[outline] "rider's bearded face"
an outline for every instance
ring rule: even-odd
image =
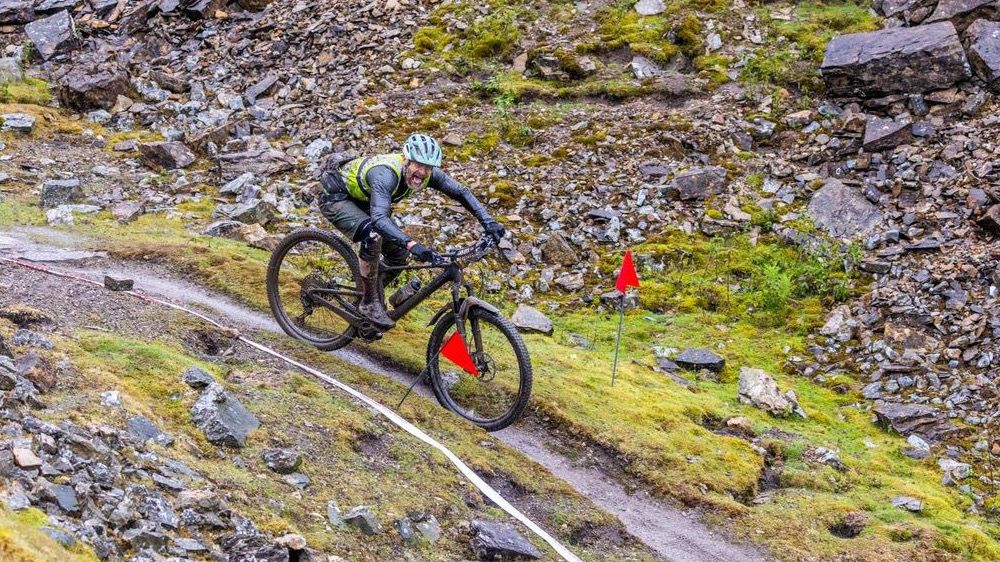
[[[415,189],[421,186],[425,178],[433,171],[431,166],[412,161],[408,161],[404,169],[404,177],[408,187],[412,189]]]

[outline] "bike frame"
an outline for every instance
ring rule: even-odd
[[[428,269],[443,269],[428,284],[419,290],[399,307],[386,312],[393,321],[400,319],[444,286],[451,283],[451,305],[443,308],[433,317],[432,324],[445,312],[450,308],[456,315],[456,328],[462,338],[466,340],[466,334],[464,318],[467,307],[463,307],[464,302],[474,302],[495,312],[495,308],[479,300],[471,284],[466,282],[463,270],[452,255],[452,261],[446,264],[423,264],[392,266],[387,266],[379,262],[379,272],[410,271]],[[358,314],[354,305],[344,300],[344,297],[361,297],[361,292],[345,287],[335,289],[317,288],[309,291],[320,305],[328,308],[357,328],[365,321]],[[481,337],[477,330],[474,330],[475,349],[474,360],[482,346]],[[339,302],[340,306],[324,298],[331,295]],[[463,287],[466,295],[462,296]]]

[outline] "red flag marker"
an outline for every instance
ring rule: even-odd
[[[640,287],[638,276],[635,268],[633,262],[631,251],[627,249],[616,283],[616,288],[620,293],[625,293],[628,287]]]
[[[616,289],[621,294],[620,309],[620,313],[612,377],[612,387],[615,384],[624,317],[625,299],[625,293],[629,287],[634,287],[638,288],[640,286],[638,276],[634,266],[631,251],[627,249],[623,261],[616,283]]]
[[[440,350],[440,354],[455,364],[471,374],[475,376],[480,375],[468,351],[464,341],[459,333],[455,331],[452,335]]]

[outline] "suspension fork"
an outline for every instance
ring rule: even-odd
[[[457,267],[453,274],[455,279],[451,288],[452,304],[455,314],[456,330],[468,348],[469,344],[468,332],[465,322],[471,308],[471,304],[480,302],[475,296],[474,290],[470,283],[466,282],[462,270]],[[477,319],[470,319],[473,339],[470,355],[477,367],[481,372],[485,366],[482,338]],[[463,298],[460,293],[464,287],[467,296]]]

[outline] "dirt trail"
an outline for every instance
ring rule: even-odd
[[[616,516],[630,533],[665,559],[675,562],[759,562],[768,558],[752,547],[730,542],[704,525],[695,517],[644,493],[629,494],[621,483],[599,468],[572,460],[556,451],[555,438],[538,427],[522,427],[518,424],[493,435],[540,464],[602,508]],[[243,330],[281,332],[271,317],[251,309],[227,297],[180,278],[164,267],[109,259],[104,252],[80,250],[90,243],[65,232],[44,228],[22,228],[8,232],[0,232],[0,256],[13,257],[44,263],[91,278],[100,279],[105,274],[133,279],[137,290],[174,302],[195,307]],[[354,347],[334,352],[341,359],[370,371],[409,385],[413,375],[378,362]],[[429,389],[420,387],[414,391],[428,397],[433,397]]]

